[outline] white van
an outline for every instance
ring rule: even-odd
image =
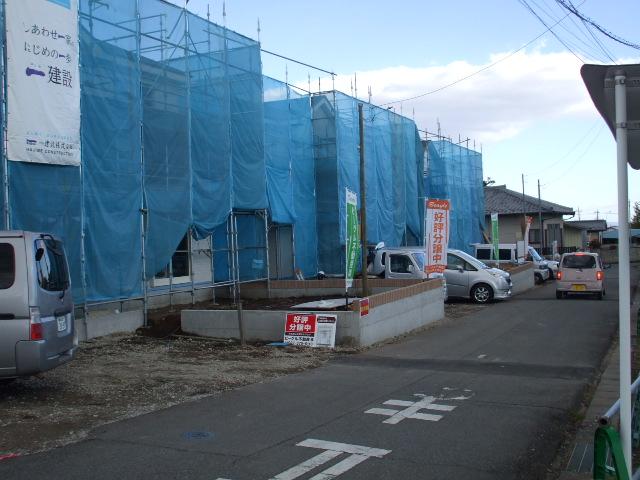
[[[62,242],[57,238],[48,234],[20,231],[0,231],[0,381],[46,371],[71,360],[74,356],[77,345],[74,322],[74,312],[68,266]]]
[[[515,264],[524,262],[525,259],[534,263],[534,276],[537,283],[541,283],[550,278],[553,279],[558,269],[558,262],[545,260],[532,246],[528,246],[526,254],[522,251],[520,259],[518,255],[518,244],[499,244],[499,250],[497,262],[493,257],[494,247],[492,244],[472,244],[475,250],[475,257],[484,262],[509,263]]]
[[[382,278],[399,279],[427,279],[428,275],[424,272],[425,260],[425,251],[424,247],[385,247],[381,244],[369,255],[367,273],[378,276]],[[429,278],[443,278],[443,297],[445,301],[449,298],[445,276],[441,274],[431,274]]]

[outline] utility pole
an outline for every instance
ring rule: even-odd
[[[542,209],[541,202],[540,185],[540,181],[539,178],[537,182],[538,190],[538,207],[539,225],[540,239],[540,243],[541,249],[543,249],[545,245],[544,244],[544,232],[543,228]]]
[[[522,215],[526,215],[527,214],[525,206],[524,197],[524,172],[522,175]]]
[[[361,228],[361,260],[362,282],[362,298],[368,297],[367,255],[367,240],[366,217],[366,192],[365,159],[364,124],[363,107],[363,103],[358,103],[359,127],[360,173],[359,180],[360,184]]]

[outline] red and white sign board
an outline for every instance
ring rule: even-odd
[[[425,273],[429,274],[434,273],[444,273],[447,263],[447,250],[448,246],[450,225],[449,220],[450,204],[449,200],[433,199],[428,199],[425,203],[425,244],[426,252]]]
[[[288,313],[286,319],[284,337],[284,341],[293,345],[297,345],[311,347],[326,347],[333,348],[335,345],[337,315],[318,313]]]
[[[367,296],[366,298],[364,298],[360,299],[360,317],[363,317],[368,315],[370,310],[369,299]]]

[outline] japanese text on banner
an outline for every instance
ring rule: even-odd
[[[80,165],[80,93],[77,0],[30,0],[6,2],[7,65],[7,106],[8,112],[7,135],[8,160],[65,165]]]
[[[447,264],[447,255],[449,236],[449,218],[450,204],[449,200],[429,199],[425,203],[425,223],[426,221],[425,234],[426,262],[425,269],[427,274],[438,273],[443,273]]]

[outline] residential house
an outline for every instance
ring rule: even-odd
[[[597,241],[600,245],[603,239],[602,235],[608,228],[606,220],[602,219],[598,219],[594,220],[587,220],[565,221],[565,224],[575,228],[581,229],[582,233],[582,238],[580,244],[575,246],[581,248],[587,248],[592,241]]]
[[[523,239],[525,228],[525,216],[533,217],[529,233],[529,244],[537,248],[551,247],[553,240],[557,241],[559,249],[576,247],[582,239],[582,229],[567,225],[563,217],[576,215],[573,208],[564,206],[507,189],[505,185],[499,186],[486,186],[484,190],[485,194],[485,217],[486,227],[485,232],[489,238],[491,230],[491,213],[499,213],[499,243],[515,243]],[[542,230],[540,224],[540,217],[542,217]]]

